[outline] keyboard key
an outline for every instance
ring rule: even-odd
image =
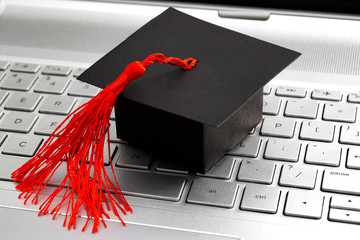
[[[333,141],[335,126],[335,124],[330,122],[314,121],[304,120],[301,126],[300,135],[300,139],[318,141],[331,142]]]
[[[7,137],[7,134],[3,132],[0,132],[0,146],[1,146]]]
[[[339,222],[348,223],[360,224],[360,212],[358,211],[344,210],[342,209],[330,208],[329,211],[328,219],[331,221]]]
[[[18,72],[35,73],[40,69],[40,65],[36,64],[24,63],[16,63],[11,67],[11,71]]]
[[[339,195],[334,195],[331,197],[330,208],[335,208],[351,210],[360,211],[360,197],[347,196]]]
[[[233,207],[238,188],[238,186],[236,183],[219,181],[220,180],[208,179],[195,179],[192,184],[189,194],[187,198],[187,202],[197,204],[228,208],[232,208]]]
[[[100,88],[94,86],[87,83],[82,82],[82,81],[77,80],[75,81],[74,81],[70,89],[69,90],[68,95],[75,96],[90,97],[94,97],[100,90]]]
[[[125,147],[116,163],[117,168],[118,167],[125,167],[143,169],[149,169],[149,166],[152,158],[152,154],[150,153],[137,148],[133,147],[129,145],[125,145]]]
[[[0,123],[0,130],[5,131],[18,132],[23,133],[29,133],[36,122],[38,118],[38,115],[31,113],[13,112],[9,112],[5,114],[4,115],[2,120]]]
[[[284,115],[290,117],[297,117],[302,118],[315,119],[317,115],[318,107],[318,103],[315,101],[304,100],[300,99],[302,100],[288,100],[286,106],[285,110]]]
[[[335,167],[340,165],[341,151],[341,147],[340,147],[336,145],[328,144],[317,143],[307,144],[307,149],[305,159],[305,163],[315,164],[320,165],[332,166]]]
[[[35,82],[37,78],[37,76],[33,74],[23,73],[11,73],[5,78],[3,83],[1,86],[2,89],[14,90],[25,91],[29,91]]]
[[[294,134],[295,124],[295,120],[286,118],[270,117],[265,117],[263,121],[262,126],[260,132],[261,135],[277,137],[292,138]]]
[[[125,141],[123,141],[117,137],[116,126],[116,125],[115,121],[111,120],[110,121],[110,130],[109,128],[110,136],[110,141],[113,142],[118,143],[122,143]]]
[[[9,137],[9,139],[4,147],[4,148],[2,152],[3,154],[12,155],[22,156],[26,157],[30,157],[34,156],[41,144],[43,140],[42,138],[38,136],[24,135],[17,134]]]
[[[110,120],[115,120],[116,116],[115,115],[115,106],[112,110],[110,117]]]
[[[125,169],[115,168],[115,172],[117,181],[120,184],[122,192],[127,195],[152,198],[165,200],[172,201],[179,201],[185,185],[186,180],[186,176],[178,175],[161,174],[157,173],[145,172],[139,172]],[[111,168],[107,167],[106,170],[110,180],[114,183],[113,175],[111,171]]]
[[[40,107],[39,112],[42,113],[50,114],[67,115],[70,113],[74,106],[76,102],[76,99],[72,97],[66,96],[59,96],[49,95],[51,96],[47,96]]]
[[[278,115],[281,104],[281,100],[279,97],[273,96],[265,96],[267,95],[263,96],[263,114],[272,115]]]
[[[263,88],[263,94],[265,95],[269,95],[271,91],[271,87],[269,85],[265,85]]]
[[[347,144],[360,145],[360,127],[355,125],[342,125],[341,128],[340,136],[339,141],[341,143]]]
[[[337,101],[341,101],[342,97],[342,93],[340,91],[328,90],[315,89],[312,93],[311,98],[315,99],[324,100]]]
[[[182,165],[177,162],[172,161],[167,159],[163,159],[163,158],[159,160],[157,165],[156,168],[157,171],[173,173],[184,174],[188,174],[189,172],[188,168],[186,166]]]
[[[300,191],[290,190],[287,195],[287,197],[284,211],[284,215],[297,217],[301,217],[315,219],[320,219],[322,215],[322,211],[323,207],[324,197],[318,194],[307,193]]]
[[[256,157],[258,156],[259,148],[260,150],[261,141],[260,137],[256,136],[248,136],[244,139],[230,151],[226,154],[232,155],[250,157]]]
[[[355,92],[357,93],[349,93],[348,97],[347,101],[348,99],[348,102],[353,103],[360,103],[360,92]]]
[[[22,157],[8,156],[2,155],[0,158],[0,179],[3,180],[10,181],[14,181],[14,179],[10,177],[12,173],[28,161],[28,159]]]
[[[0,107],[2,105],[5,100],[9,95],[9,92],[8,91],[0,90]]]
[[[347,122],[351,123],[355,122],[357,109],[355,105],[354,104],[340,103],[326,103],[324,107],[323,118],[324,120],[333,121]]]
[[[360,149],[355,147],[352,147],[348,149],[348,151],[346,165],[347,168],[360,169]]]
[[[281,175],[279,181],[279,185],[284,186],[299,188],[310,189],[314,189],[318,172],[316,168],[308,166],[291,164],[284,164],[282,167]]]
[[[42,74],[47,75],[67,76],[70,74],[71,70],[71,68],[70,67],[58,66],[50,65],[48,65],[43,69]]]
[[[323,175],[322,187],[320,188],[324,191],[329,192],[342,193],[347,194],[360,195],[360,187],[359,183],[360,179],[360,172],[353,170],[345,170],[329,169],[325,169]]]
[[[116,179],[120,186],[123,194],[127,195],[172,201],[179,201],[185,185],[186,180],[186,176],[176,175],[163,174],[147,172],[139,172],[131,170],[115,168],[114,171],[115,171]],[[64,177],[66,173],[66,164],[62,164],[56,172],[51,180],[50,184],[57,186],[62,182]],[[111,182],[116,186],[115,180],[112,172],[111,167],[104,167]]]
[[[84,68],[79,68],[75,70],[73,74],[74,77],[76,78],[82,74],[85,70]]]
[[[278,139],[269,139],[267,143],[266,149],[264,154],[264,158],[269,159],[285,161],[296,162],[298,161],[299,154],[301,146],[300,142],[290,140]]]
[[[39,81],[38,85],[35,87],[34,91],[37,92],[44,93],[57,94],[61,94],[63,93],[70,82],[70,79],[66,77],[52,76],[43,76]]]
[[[240,169],[237,178],[237,180],[241,181],[259,183],[270,184],[272,183],[275,170],[275,164],[274,162],[259,160],[243,160],[241,163]]]
[[[306,95],[306,90],[304,88],[296,87],[286,87],[280,86],[282,87],[278,87],[276,91],[276,95],[280,96],[295,97],[300,98],[304,98]]]
[[[4,107],[7,110],[15,110],[20,111],[33,112],[36,108],[42,99],[42,96],[38,94],[32,93],[26,93],[14,92],[9,98]]]
[[[4,71],[1,71],[0,69],[0,80],[2,80],[5,75]]]
[[[0,61],[0,70],[6,70],[10,64],[6,61]]]
[[[273,213],[273,214],[277,212],[279,199],[280,195],[280,189],[278,188],[266,186],[258,185],[247,185],[244,191],[240,207],[241,210],[255,211],[258,212]]]
[[[236,161],[234,157],[228,156],[226,156],[221,159],[215,164],[204,174],[197,173],[197,175],[202,176],[214,178],[225,179],[230,179],[234,167],[235,161]]]
[[[49,115],[44,115],[39,121],[39,122],[34,132],[36,134],[50,136],[52,133],[61,123],[67,117],[63,116]]]
[[[122,144],[118,144],[110,143],[110,157],[112,161],[112,163],[115,163],[117,161],[113,158],[115,157],[117,152],[120,151],[120,153],[123,149],[123,145]],[[107,142],[105,142],[104,147],[104,164],[105,166],[109,166],[110,164],[109,154]],[[89,156],[90,158],[90,153]]]

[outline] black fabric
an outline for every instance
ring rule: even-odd
[[[129,63],[137,60],[141,61],[152,53],[160,52],[168,56],[178,57],[182,59],[192,57],[199,61],[195,68],[191,70],[182,70],[177,67],[155,63],[147,67],[145,74],[141,78],[130,83],[120,96],[135,102],[204,124],[218,127],[234,114],[239,109],[260,89],[276,75],[298,57],[299,53],[208,23],[171,8],[169,8],[141,28],[83,73],[78,79],[97,86],[103,88],[116,79]]]

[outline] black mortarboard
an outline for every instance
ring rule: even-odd
[[[134,61],[141,61],[151,54],[157,52],[163,53],[168,57],[177,57],[183,59],[191,57],[199,61],[193,70],[180,70],[172,66],[154,64],[148,67],[144,76],[130,83],[119,96],[116,105],[116,125],[118,137],[132,144],[166,157],[181,161],[197,171],[203,172],[210,168],[219,158],[238,143],[254,127],[262,120],[262,87],[301,54],[212,24],[211,24],[173,9],[169,8],[137,31],[84,72],[78,79],[102,88],[114,81],[124,70],[127,65]]]

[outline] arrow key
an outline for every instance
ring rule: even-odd
[[[329,209],[329,214],[328,218],[330,221],[343,222],[348,223],[352,223],[359,224],[360,222],[360,212],[356,211],[347,210],[332,208]]]
[[[315,219],[320,219],[322,215],[322,212],[324,197],[320,195],[311,193],[307,193],[299,191],[292,190],[288,192],[284,211],[284,215],[289,216],[297,217],[301,217]]]
[[[352,147],[348,149],[348,152],[346,166],[347,168],[360,169],[360,149],[358,148]]]
[[[360,197],[356,197],[350,196],[352,197],[341,195],[335,195],[331,197],[330,208],[346,209],[351,210],[360,211]]]

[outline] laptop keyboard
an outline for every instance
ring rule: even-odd
[[[177,202],[181,201],[192,206],[201,205],[211,208],[223,208],[262,214],[268,214],[310,219],[325,219],[339,222],[360,224],[360,198],[355,195],[360,195],[360,132],[359,117],[357,105],[360,101],[360,93],[343,93],[339,91],[285,86],[272,86],[264,86],[263,121],[242,141],[205,174],[193,173],[180,164],[171,162],[132,146],[116,138],[115,115],[111,115],[110,123],[111,153],[118,181],[124,193],[128,195]],[[84,69],[70,67],[0,61],[0,179],[11,182],[11,173],[34,155],[41,145],[57,126],[73,110],[97,94],[99,89],[75,79]],[[56,185],[62,181],[66,168],[63,164],[56,173],[49,184]],[[279,204],[281,198],[285,199],[285,204]],[[108,159],[104,164],[109,167]]]

